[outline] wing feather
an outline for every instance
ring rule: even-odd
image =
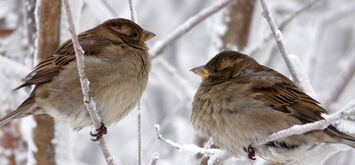
[[[59,74],[61,69],[63,69],[66,65],[75,60],[75,54],[71,40],[68,40],[60,46],[56,51],[55,54],[49,57],[37,65],[32,72],[27,75],[25,79],[25,82],[15,89],[14,90],[24,87],[34,85],[40,85],[44,83],[50,82],[53,78]],[[112,45],[119,45],[123,43],[110,40],[102,38],[94,38],[85,33],[84,33],[79,36],[80,44],[84,51],[86,56],[94,55],[95,54],[99,54],[101,50],[107,46]]]

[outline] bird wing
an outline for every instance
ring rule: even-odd
[[[25,86],[38,85],[51,81],[54,77],[58,75],[61,69],[63,69],[66,65],[75,60],[76,57],[71,40],[68,40],[59,47],[54,54],[38,64],[31,73],[28,74],[25,79],[25,82],[15,89],[16,90]],[[85,53],[86,56],[94,55],[99,53],[104,47],[110,44],[121,44],[107,39],[101,38],[91,38],[84,36],[87,34],[82,34],[78,37],[84,39],[80,41],[80,44]]]
[[[285,81],[279,82],[266,81],[260,82],[256,82],[251,89],[254,93],[253,97],[258,100],[263,101],[271,106],[275,110],[290,114],[290,115],[295,117],[299,120],[304,124],[313,122],[324,119],[321,115],[323,113],[327,114],[327,111],[319,105],[319,102],[315,100],[305,93],[300,89],[293,84],[292,81],[280,74],[278,77],[283,79]],[[332,125],[330,125],[324,130],[329,136],[336,137],[347,140],[345,143],[355,148],[355,138],[340,131]]]
[[[269,105],[274,109],[286,113],[288,113],[298,119],[303,123],[308,123],[316,121],[323,119],[321,115],[323,113],[327,113],[325,109],[320,106],[318,102],[306,94],[292,83],[290,80],[288,80],[281,82],[274,82],[270,81],[266,82],[255,82],[251,89],[254,98],[262,101]]]
[[[34,69],[34,70],[27,75],[25,79],[25,82],[15,89],[16,90],[23,87],[30,86],[34,84],[42,84],[51,81],[54,77],[58,75],[60,70],[67,64],[75,59],[75,56],[74,51],[72,46],[72,42],[68,40],[63,44],[61,46],[56,52],[56,53],[38,64]],[[61,52],[66,52],[64,53]]]

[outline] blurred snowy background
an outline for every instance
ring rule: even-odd
[[[207,141],[193,131],[190,120],[192,98],[200,82],[200,78],[189,71],[193,67],[204,64],[222,49],[231,49],[241,51],[255,58],[259,62],[272,68],[290,77],[287,67],[281,56],[273,38],[264,40],[272,33],[263,16],[260,1],[254,0],[239,0],[208,18],[171,45],[161,54],[153,60],[153,67],[147,88],[141,101],[142,119],[142,154],[144,163],[149,164],[154,155],[159,154],[159,164],[164,165],[181,164],[185,165],[206,163],[190,152],[181,152],[157,139],[155,133],[154,124],[160,124],[161,134],[165,137],[181,144],[196,144],[202,146]],[[286,45],[289,53],[298,56],[310,80],[318,99],[330,113],[337,111],[355,97],[355,46],[355,1],[347,0],[317,0],[314,4],[291,20],[283,29]],[[28,95],[29,89],[22,89],[13,93],[12,89],[19,85],[24,77],[38,61],[36,54],[35,37],[29,33],[34,24],[29,17],[29,10],[37,8],[35,0],[0,0],[0,103],[1,117],[10,110],[16,108]],[[139,24],[158,35],[147,43],[151,48],[156,42],[171,34],[173,30],[198,12],[222,0],[137,0],[136,5]],[[55,136],[52,140],[55,150],[57,164],[92,164],[99,165],[106,163],[96,144],[91,141],[89,135],[90,127],[74,133],[68,125],[55,123]],[[0,128],[0,164],[35,164],[36,158],[30,153],[36,149],[32,141],[32,128],[37,126],[31,116],[20,121],[20,126]],[[130,14],[128,0],[71,0],[70,4],[78,32],[82,32],[99,24],[108,19],[117,17],[130,18]],[[111,125],[105,138],[111,154],[125,165],[137,164],[138,144],[137,111],[136,109],[116,125]],[[345,146],[324,145],[304,158],[299,164],[355,165],[355,151]],[[300,9],[311,2],[310,0],[268,0],[269,7],[279,25]],[[67,23],[62,10],[60,26],[60,44],[68,39]],[[345,131],[355,133],[355,123],[350,119],[338,122],[338,128]],[[232,158],[222,162],[222,164],[244,165],[253,164],[247,160],[239,160]],[[265,164],[270,163],[259,159],[254,164]],[[37,0],[38,4],[47,0]],[[10,138],[3,138],[6,133]]]

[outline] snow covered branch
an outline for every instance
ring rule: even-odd
[[[137,114],[137,125],[138,129],[137,134],[138,138],[137,144],[138,142],[138,152],[137,157],[138,165],[141,165],[143,163],[142,160],[142,129],[141,112],[141,108],[140,103],[139,101],[137,108],[138,113]],[[130,8],[131,20],[136,23],[138,24],[138,20],[135,5],[135,0],[128,0]]]
[[[135,5],[135,0],[128,0],[130,8],[131,17],[132,21],[133,21],[138,24],[138,22],[136,10],[135,6],[136,4]]]
[[[68,26],[69,24],[68,29],[70,33],[72,40],[76,58],[77,64],[80,80],[81,85],[84,98],[84,103],[88,111],[93,122],[94,128],[99,129],[101,125],[102,121],[102,120],[96,109],[95,104],[92,98],[89,94],[90,89],[89,88],[89,82],[86,76],[84,68],[84,52],[81,47],[79,43],[78,38],[76,34],[75,28],[71,14],[68,2],[68,0],[62,0],[67,18]],[[98,142],[98,145],[105,157],[107,164],[112,165],[114,165],[113,159],[111,155],[108,150],[103,137],[101,137]]]
[[[354,99],[343,108],[339,111],[333,114],[325,116],[324,118],[326,118],[324,120],[320,120],[315,122],[302,125],[296,125],[288,129],[280,131],[271,135],[267,137],[266,142],[264,142],[257,145],[260,145],[264,144],[267,142],[273,141],[282,138],[287,137],[292,135],[301,134],[311,131],[316,130],[321,130],[327,128],[330,124],[334,123],[339,120],[344,118],[355,114],[355,99]]]
[[[142,163],[142,126],[141,115],[141,111],[140,102],[138,103],[137,112],[138,110],[137,116],[138,134],[137,133],[138,139],[138,158],[137,156],[138,161],[138,165],[141,165]]]
[[[224,151],[219,149],[215,149],[209,148],[210,149],[202,148],[194,144],[180,144],[168,139],[166,139],[159,133],[160,129],[160,125],[157,124],[155,125],[156,135],[158,139],[166,144],[171,146],[177,150],[181,152],[189,153],[193,155],[194,155],[199,153],[204,155],[208,155],[212,161],[207,164],[214,164],[215,161],[220,160],[220,158],[224,158],[229,156],[226,155],[230,155]]]
[[[316,96],[312,86],[309,79],[305,73],[305,72],[301,66],[300,62],[297,56],[293,56],[289,54],[285,46],[283,37],[282,33],[277,26],[275,21],[270,12],[265,0],[260,0],[264,11],[263,10],[263,15],[267,21],[270,27],[276,41],[281,54],[290,72],[295,83],[301,88],[308,94],[314,97]]]
[[[223,0],[219,2],[218,2],[211,6],[201,11],[197,14],[191,17],[185,22],[178,27],[169,35],[161,40],[156,42],[153,47],[149,52],[152,57],[153,58],[157,57],[162,51],[172,43],[178,39],[189,31],[195,26],[210,16],[227,6],[231,4],[235,1],[233,0]]]
[[[153,157],[150,163],[150,165],[158,165],[158,162],[160,157],[159,153],[155,152],[153,155]]]

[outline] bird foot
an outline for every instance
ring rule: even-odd
[[[102,138],[103,135],[107,134],[107,129],[104,123],[102,121],[100,124],[100,128],[96,129],[94,134],[91,130],[90,135],[94,138],[90,140],[94,141],[97,141]]]
[[[248,158],[252,160],[256,160],[255,148],[254,148],[250,143],[248,147],[249,148],[243,147],[244,151],[248,153]]]

